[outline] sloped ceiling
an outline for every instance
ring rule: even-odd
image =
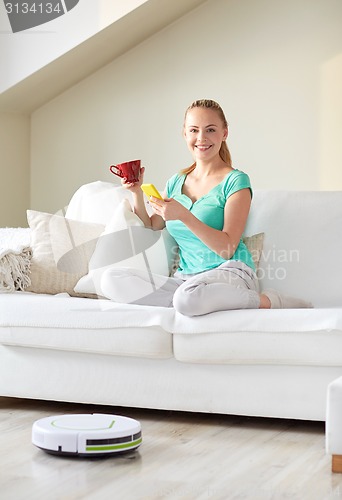
[[[84,42],[6,91],[0,95],[0,112],[16,112],[29,114],[69,88],[121,55],[208,0],[150,0]]]

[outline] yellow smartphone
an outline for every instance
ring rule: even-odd
[[[151,196],[161,199],[163,199],[156,187],[152,184],[143,184],[142,183],[141,188],[148,198]]]

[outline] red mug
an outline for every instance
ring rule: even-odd
[[[111,165],[110,170],[113,174],[126,179],[127,182],[132,183],[139,181],[140,173],[141,160],[133,160],[129,161],[116,165]]]

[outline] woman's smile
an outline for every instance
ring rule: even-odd
[[[195,145],[195,147],[201,151],[205,151],[209,150],[212,146],[213,145]]]

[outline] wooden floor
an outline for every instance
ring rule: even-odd
[[[342,499],[342,474],[331,474],[331,458],[325,454],[324,423],[255,418],[143,410],[0,398],[0,447],[1,451],[0,476],[0,499],[5,500],[47,500],[110,499],[129,500],[186,499],[205,500],[209,499],[312,500]],[[33,422],[46,416],[70,413],[89,413],[94,412],[111,413],[134,417],[142,423],[143,442],[138,451],[116,457],[96,458],[65,458],[49,455],[31,444],[31,431]]]

